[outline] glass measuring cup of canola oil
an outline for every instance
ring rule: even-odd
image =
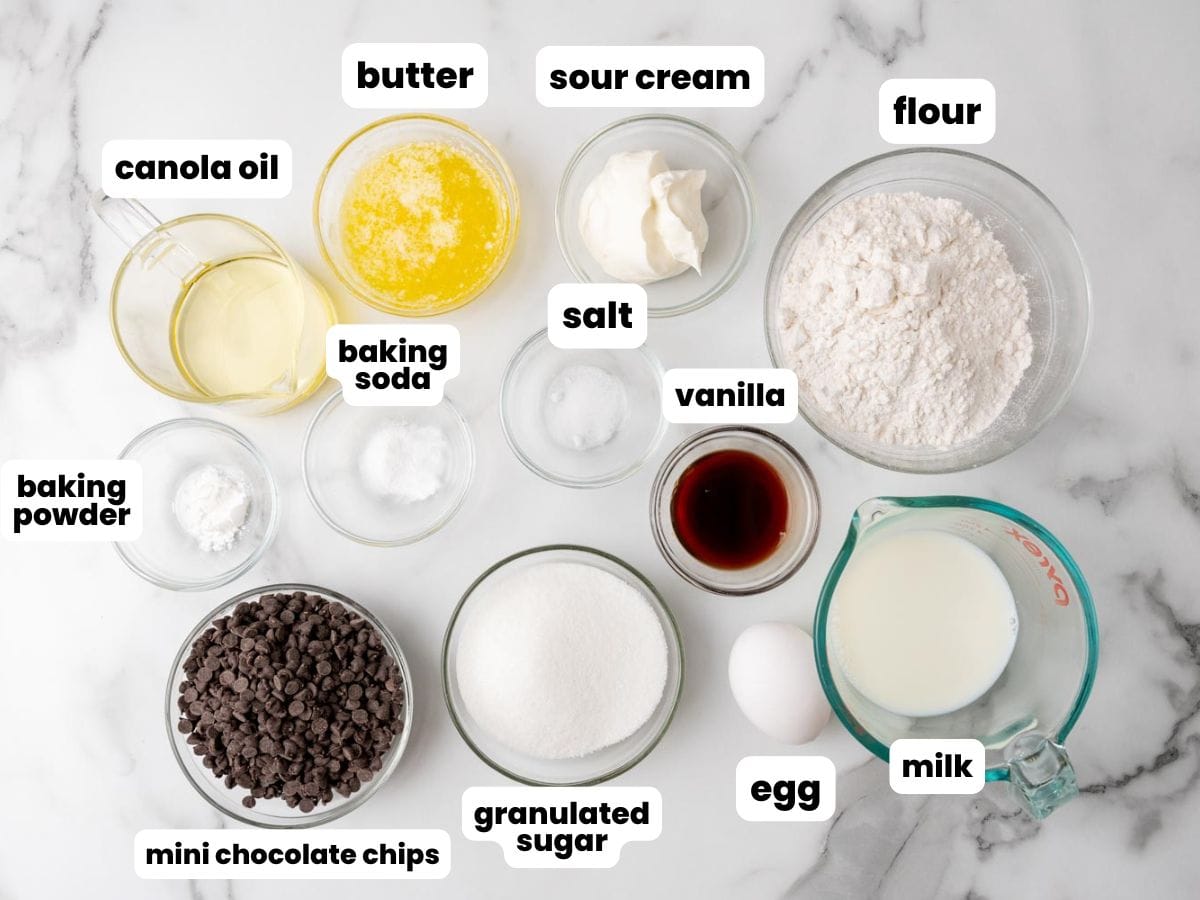
[[[143,380],[161,392],[184,401],[227,405],[248,414],[269,414],[289,408],[312,394],[325,379],[325,332],[336,320],[335,309],[326,291],[266,233],[242,219],[218,214],[188,215],[162,224],[142,203],[97,194],[92,209],[131,248],[114,277],[109,314],[116,344],[128,364]]]
[[[861,744],[886,761],[891,743],[899,738],[977,738],[986,748],[986,781],[1010,781],[1017,800],[1033,817],[1042,818],[1078,793],[1076,778],[1063,744],[1082,712],[1093,684],[1098,658],[1098,625],[1090,591],[1076,563],[1053,535],[1033,519],[1001,503],[969,497],[939,496],[911,498],[874,498],[863,503],[854,513],[849,533],[825,581],[816,610],[814,644],[820,681],[838,717]],[[951,710],[920,709],[927,697],[913,695],[887,707],[863,693],[871,679],[849,670],[844,631],[854,588],[849,582],[861,576],[861,562],[891,545],[931,538],[963,546],[967,553],[986,553],[985,565],[998,572],[1011,594],[1015,635],[1006,633],[1011,653],[997,678],[972,698],[957,686],[965,705]],[[897,646],[885,664],[919,667],[936,665],[928,659],[903,658],[904,646]],[[961,639],[994,649],[992,637],[966,634]],[[978,600],[980,591],[957,591],[956,603]],[[901,591],[885,591],[882,602],[900,601]],[[982,616],[978,620],[1004,631],[1007,624]],[[953,573],[934,572],[933,578],[953,578]],[[910,612],[919,616],[921,603],[913,603]],[[902,626],[892,640],[903,642]]]

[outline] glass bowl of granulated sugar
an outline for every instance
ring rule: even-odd
[[[489,766],[511,779],[528,784],[561,786],[598,784],[629,770],[654,750],[672,720],[682,688],[683,654],[678,630],[671,613],[651,583],[628,564],[608,553],[580,546],[558,545],[533,548],[503,559],[488,569],[469,587],[451,617],[443,644],[442,671],[445,697],[452,721],[468,746]]]
[[[932,473],[966,470],[994,461],[1027,442],[1065,403],[1083,362],[1090,329],[1090,291],[1085,267],[1071,229],[1059,211],[1040,190],[1008,168],[978,155],[947,149],[918,148],[894,151],[853,165],[821,186],[790,220],[774,252],[766,285],[765,328],[773,364],[795,370],[799,379],[799,412],[819,432],[848,453],[896,472]]]

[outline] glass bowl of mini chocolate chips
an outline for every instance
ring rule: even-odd
[[[205,617],[184,642],[174,662],[166,696],[166,716],[172,747],[185,777],[214,808],[243,823],[274,828],[307,827],[329,822],[355,809],[373,795],[395,769],[407,745],[412,723],[411,679],[403,653],[388,629],[364,607],[332,590],[303,584],[276,584],[238,594]]]

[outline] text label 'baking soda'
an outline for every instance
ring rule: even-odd
[[[142,465],[134,460],[8,460],[0,469],[0,535],[14,541],[131,541],[141,537],[143,525]]]
[[[282,140],[218,139],[162,140],[111,140],[104,144],[101,153],[101,186],[109,196],[121,198],[167,198],[276,199],[286,197],[292,188],[292,153],[289,144]]]
[[[662,824],[662,798],[658,790],[650,787],[471,787],[464,792],[462,800],[462,825],[464,836],[475,841],[494,841],[502,847],[506,862],[513,868],[611,868],[618,863],[623,845],[630,841],[652,841],[660,837]]]
[[[446,382],[460,374],[460,336],[456,326],[441,324],[343,324],[331,327],[326,334],[326,367],[330,376],[341,382],[345,401],[351,406],[435,406],[442,400]]]
[[[899,739],[892,743],[889,750],[889,782],[894,792],[902,794],[975,794],[983,789],[985,781],[985,749],[980,741],[972,739]]]
[[[663,378],[662,410],[666,421],[677,424],[784,424],[792,421],[798,416],[798,380],[795,372],[788,369],[670,369]]]
[[[488,54],[481,45],[474,43],[354,43],[345,48],[342,58],[342,93],[345,104],[358,109],[391,109],[478,108],[486,102],[488,95]]]
[[[994,137],[996,125],[996,96],[994,86],[986,79],[956,79],[913,78],[909,79],[888,79],[879,89],[879,129],[882,139],[893,144],[984,144]]]
[[[647,337],[648,297],[642,285],[623,283],[598,283],[590,284],[570,283],[554,285],[548,293],[548,339],[553,346],[563,349],[633,349],[643,345]]]
[[[831,760],[822,756],[754,756],[743,758],[738,764],[735,777],[736,807],[738,814],[743,820],[753,822],[816,822],[829,820],[835,811],[836,797],[836,770]]]
[[[141,879],[442,879],[450,873],[450,835],[442,829],[339,829],[319,831],[195,829],[140,830],[134,838],[134,870]]]
[[[537,100],[545,107],[751,107],[761,104],[764,93],[765,59],[761,50],[752,46],[546,46],[537,53],[535,68]]]

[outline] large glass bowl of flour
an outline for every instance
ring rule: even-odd
[[[886,469],[918,473],[942,473],[969,469],[996,460],[1027,442],[1065,403],[1082,364],[1089,335],[1090,291],[1085,267],[1071,229],[1059,211],[1039,189],[1006,167],[980,156],[950,149],[916,148],[890,152],[853,165],[821,186],[800,208],[785,229],[772,258],[765,293],[765,329],[773,365],[801,370],[804,347],[786,339],[783,316],[788,301],[789,271],[798,252],[811,253],[813,242],[804,240],[839,204],[872,195],[913,193],[956,201],[978,220],[1001,245],[1028,298],[1029,361],[999,414],[979,432],[959,441],[906,444],[871,436],[862,429],[849,427],[801,375],[799,412],[817,431],[850,454]],[[936,413],[909,390],[900,414],[916,421]],[[975,364],[981,379],[997,379],[1005,361],[997,360],[995,370]],[[846,355],[845,366],[880,366],[870,354],[854,360]],[[956,296],[949,290],[943,302]]]

